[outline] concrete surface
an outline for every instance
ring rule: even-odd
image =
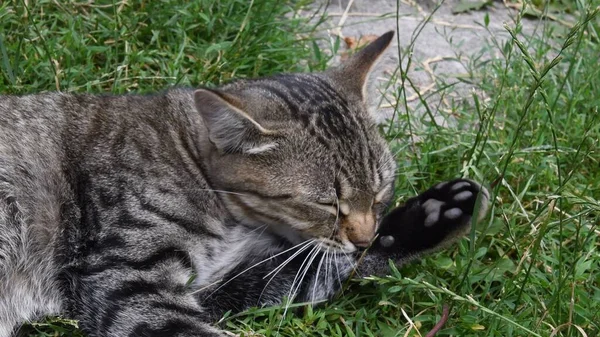
[[[457,79],[463,77],[469,77],[468,61],[478,57],[482,60],[499,57],[499,50],[488,47],[492,37],[503,42],[510,36],[503,25],[507,24],[513,28],[517,10],[506,7],[502,2],[495,2],[484,10],[457,14],[453,14],[452,10],[459,0],[446,0],[435,12],[414,42],[412,52],[412,62],[408,73],[410,78],[418,91],[435,110],[449,111],[452,103],[471,96],[474,87]],[[410,0],[319,0],[312,6],[319,7],[327,14],[328,18],[319,34],[332,39],[336,36],[357,38],[367,35],[380,35],[390,30],[396,30],[398,38],[388,50],[371,76],[370,85],[370,107],[376,111],[377,120],[382,122],[391,116],[397,103],[394,97],[401,82],[392,78],[400,59],[404,60],[402,68],[406,69],[407,55],[414,33],[423,20],[429,16],[436,6],[433,0],[421,0],[417,2]],[[412,111],[417,115],[425,111],[415,90],[405,83],[407,101]],[[523,20],[523,31],[527,34],[535,31],[538,20]],[[446,83],[459,83],[442,91],[443,95],[435,92]],[[485,13],[489,15],[489,31],[483,28]],[[332,63],[340,62],[339,53]],[[342,50],[347,46],[342,42]],[[381,101],[382,93],[386,99]],[[438,113],[435,119],[441,118]]]

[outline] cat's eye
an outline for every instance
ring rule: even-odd
[[[338,206],[336,202],[337,201],[330,201],[322,200],[324,201],[319,200],[319,201],[313,203],[317,208],[321,209],[330,213],[333,215],[337,215],[338,213]]]
[[[337,204],[337,200],[330,198],[324,198],[316,200],[316,204],[317,203],[324,206],[334,206]]]

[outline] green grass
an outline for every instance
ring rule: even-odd
[[[281,308],[257,309],[224,319],[221,326],[238,333],[255,332],[269,336],[413,336],[424,335],[439,320],[443,304],[451,306],[451,316],[439,336],[600,336],[600,114],[599,19],[589,12],[600,4],[597,0],[572,2],[579,24],[568,34],[554,23],[543,21],[540,36],[533,38],[522,35],[518,23],[507,26],[514,38],[503,43],[490,34],[489,45],[467,63],[470,77],[463,80],[475,84],[477,94],[441,105],[431,104],[425,96],[419,110],[426,104],[431,113],[451,120],[449,128],[436,125],[427,114],[421,115],[403,101],[405,94],[400,87],[395,94],[397,104],[395,118],[382,128],[399,160],[397,192],[400,202],[439,181],[459,176],[471,177],[488,184],[502,177],[493,189],[494,201],[490,216],[477,225],[467,239],[445,251],[392,271],[389,277],[354,280],[335,301],[316,307],[300,305],[284,314]],[[106,92],[147,91],[177,84],[219,83],[233,77],[257,76],[283,71],[321,69],[328,58],[324,52],[316,53],[310,36],[314,27],[292,16],[291,6],[274,1],[212,1],[181,5],[175,1],[168,1],[82,5],[71,1],[56,7],[53,1],[37,1],[26,11],[18,0],[0,4],[0,92],[21,93],[48,90]],[[70,321],[54,319],[23,329],[30,336],[79,336]],[[409,86],[412,73],[400,68],[397,75]],[[454,90],[451,83],[438,83],[446,91]],[[404,58],[412,55],[403,49]]]
[[[0,51],[2,56],[0,86],[1,92],[20,93],[54,90],[85,92],[107,92],[147,91],[172,85],[215,84],[235,78],[254,77],[285,71],[294,71],[322,67],[325,60],[313,58],[312,45],[302,42],[310,36],[311,26],[304,24],[306,19],[284,16],[294,14],[294,9],[302,5],[304,1],[295,1],[289,4],[277,1],[218,0],[200,0],[188,2],[169,0],[147,1],[61,1],[43,0],[35,1],[13,0],[0,2]]]

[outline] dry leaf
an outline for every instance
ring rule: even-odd
[[[344,41],[347,47],[347,50],[341,53],[341,61],[345,60],[357,49],[361,48],[377,39],[379,37],[378,35],[368,34],[369,35],[360,36],[359,38],[353,37],[344,37]]]

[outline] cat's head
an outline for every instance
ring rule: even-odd
[[[322,73],[281,75],[268,78],[236,82],[217,89],[201,89],[195,92],[195,102],[206,127],[206,138],[201,148],[205,172],[212,187],[223,192],[218,194],[232,215],[239,221],[256,226],[265,226],[296,243],[308,239],[316,239],[331,247],[350,252],[369,244],[375,234],[381,214],[392,197],[395,163],[386,143],[379,134],[375,123],[366,108],[365,85],[370,70],[392,39],[394,32],[388,32],[361,50],[340,66]]]

